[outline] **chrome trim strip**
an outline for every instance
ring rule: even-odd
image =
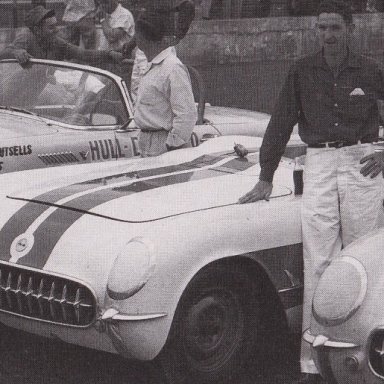
[[[315,336],[311,334],[309,329],[308,329],[303,333],[302,337],[307,343],[311,344],[315,348],[319,346],[323,346],[335,348],[342,348],[344,349],[349,348],[353,348],[358,347],[358,345],[350,342],[346,342],[329,340],[329,338],[323,335],[319,335]]]
[[[119,313],[112,317],[113,320],[122,321],[137,321],[150,320],[160,318],[167,316],[167,314],[165,313],[149,314],[135,315],[121,314]]]
[[[103,321],[108,321],[112,320],[117,321],[137,321],[150,320],[160,318],[167,316],[167,313],[163,313],[141,314],[137,314],[133,315],[121,313],[116,309],[114,308],[110,308],[105,310],[101,317],[102,322]]]

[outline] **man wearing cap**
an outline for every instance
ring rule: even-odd
[[[140,81],[135,109],[134,118],[136,126],[140,128],[139,141],[140,152],[143,157],[158,155],[167,151],[188,146],[197,117],[197,113],[188,70],[177,57],[173,45],[178,37],[170,20],[172,17],[170,9],[147,9],[139,17],[136,23],[136,30],[135,37],[138,48],[143,51],[148,61],[147,66]],[[189,6],[183,9],[190,13],[195,10]],[[189,25],[181,31],[185,33],[188,29]]]
[[[383,152],[376,151],[372,143],[378,140],[379,122],[378,100],[384,99],[384,75],[376,63],[369,59],[353,53],[347,44],[354,27],[350,7],[338,0],[324,0],[318,8],[317,30],[322,50],[297,61],[290,70],[275,107],[260,150],[260,173],[258,182],[252,190],[239,199],[239,203],[249,203],[269,198],[272,192],[272,180],[294,125],[298,122],[300,138],[308,145],[304,174],[304,191],[302,199],[302,228],[304,259],[304,282],[303,331],[310,327],[312,297],[320,276],[331,260],[347,245],[361,236],[377,228],[379,217],[382,213],[382,180],[381,174],[384,161]],[[312,359],[309,345],[303,341],[301,351],[301,370],[303,374],[297,383],[320,383],[321,379]]]
[[[112,51],[100,51],[83,49],[72,44],[57,36],[57,20],[55,16],[55,12],[40,6],[35,6],[27,15],[25,21],[27,28],[22,30],[11,45],[7,46],[0,54],[0,59],[15,58],[22,64],[26,64],[31,57],[35,58],[57,60],[74,59],[78,61],[96,65],[108,62],[119,62],[122,58],[122,54]]]

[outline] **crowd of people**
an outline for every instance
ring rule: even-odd
[[[26,16],[25,21],[26,27],[19,32],[13,42],[0,52],[0,59],[17,59],[23,66],[32,58],[72,61],[96,66],[121,73],[133,63],[133,68],[132,91],[135,108],[134,120],[136,127],[140,129],[139,139],[141,156],[153,156],[189,145],[191,133],[197,119],[197,115],[189,72],[177,57],[174,46],[185,36],[194,17],[194,4],[188,0],[183,1],[175,7],[171,4],[153,3],[144,8],[135,22],[133,15],[116,0],[102,0],[97,4],[92,0],[67,0],[63,20],[64,26],[60,28],[54,11],[41,2],[35,5]],[[101,33],[97,39],[95,21],[100,21]]]

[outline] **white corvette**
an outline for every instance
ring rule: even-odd
[[[242,205],[236,203],[257,181],[260,169],[258,162],[261,138],[236,136],[215,138],[198,147],[170,152],[155,158],[119,160],[113,163],[85,164],[8,173],[1,176],[0,201],[0,321],[9,326],[91,348],[122,354],[128,358],[150,360],[159,357],[169,375],[180,367],[199,383],[215,379],[225,382],[229,372],[235,372],[255,348],[261,348],[263,336],[276,333],[286,326],[297,329],[299,325],[302,294],[302,254],[300,216],[300,197],[293,195],[292,160],[283,158],[276,173],[271,200]],[[249,154],[243,159],[233,152],[234,141],[247,147]]]

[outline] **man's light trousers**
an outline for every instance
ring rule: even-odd
[[[303,331],[309,328],[310,324],[312,300],[314,291],[321,275],[333,257],[337,256],[341,249],[359,237],[377,228],[379,218],[383,210],[382,202],[383,198],[382,190],[383,180],[381,173],[375,178],[365,177],[360,173],[361,168],[360,159],[366,155],[374,151],[372,144],[360,144],[341,148],[308,148],[305,164],[304,179],[304,191],[302,201],[302,223],[304,258],[304,292],[303,315]],[[302,340],[300,364],[302,372],[318,373],[311,356],[310,345]]]

